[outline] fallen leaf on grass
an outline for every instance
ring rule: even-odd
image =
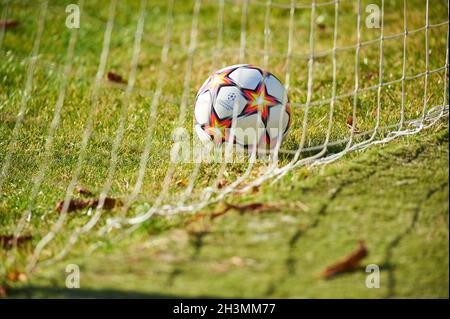
[[[123,203],[119,200],[114,198],[106,197],[103,204],[103,209],[110,210],[114,209],[115,207],[119,207],[123,206]],[[90,207],[97,207],[99,202],[99,199],[93,199],[92,202],[92,206]]]
[[[17,22],[19,21],[11,19],[9,20],[4,20],[0,21],[0,29],[5,29],[5,30],[17,27],[19,23]]]
[[[109,81],[124,84],[128,83],[127,82],[122,76],[117,73],[113,71],[111,71],[107,73],[107,77]]]
[[[92,198],[90,199],[71,199],[68,206],[67,212],[71,212],[87,208],[96,208],[99,203],[99,199]],[[117,199],[106,197],[103,205],[103,209],[110,210],[116,207],[119,207],[123,205],[121,201]],[[63,199],[57,203],[56,207],[56,211],[61,213],[63,209],[64,201]]]
[[[255,194],[259,192],[260,188],[260,186],[253,186],[251,190],[251,194]]]
[[[378,77],[378,73],[376,72],[368,72],[370,73],[366,74],[366,77],[371,80],[372,79],[376,77],[377,75]]]
[[[191,219],[186,222],[186,224],[190,224],[195,222],[205,217],[208,214],[202,213],[196,213],[198,214],[194,215]]]
[[[365,258],[368,254],[368,251],[365,245],[364,241],[360,241],[357,249],[347,256],[343,258],[334,264],[328,267],[323,271],[322,271],[320,275],[325,278],[330,278],[338,274],[346,272],[351,271],[359,267],[361,260]]]
[[[89,207],[91,206],[90,200],[75,199],[71,199],[68,206],[67,211],[68,212],[70,212],[82,209]],[[57,211],[61,213],[63,210],[64,202],[66,201],[62,200],[57,203],[55,208],[56,210]]]
[[[353,124],[353,116],[348,116],[346,122],[347,126],[349,126],[351,128]]]
[[[177,181],[176,184],[177,186],[184,187],[188,185],[188,181],[185,179],[181,179]]]
[[[221,216],[227,213],[230,209],[228,208],[224,208],[224,209],[217,212],[214,212],[209,215],[211,220],[212,220]]]
[[[82,195],[89,196],[93,196],[94,194],[89,190],[81,186],[76,186],[75,191],[80,194]]]
[[[320,30],[325,30],[326,29],[326,25],[323,23],[318,23],[317,25]]]
[[[279,210],[280,206],[279,205],[260,203],[253,203],[241,205],[237,205],[225,203],[225,207],[222,209],[215,212],[209,213],[211,214],[205,213],[198,213],[189,220],[187,221],[187,225],[195,222],[208,216],[210,220],[212,220],[226,214],[231,210],[235,210],[242,214],[248,211],[256,212],[256,213],[274,210]]]
[[[218,189],[221,189],[228,184],[228,181],[224,179],[221,180],[220,179],[217,185]]]
[[[17,242],[16,245],[19,246],[20,246],[26,243],[27,242],[31,241],[32,237],[31,235],[21,236],[14,238],[14,235],[0,235],[0,246],[4,248],[4,249],[8,249],[12,248],[14,244],[14,240],[18,241]]]
[[[27,275],[24,273],[19,272],[15,271],[12,271],[7,274],[7,279],[12,282],[19,282],[17,281],[24,282],[28,280]]]
[[[347,119],[346,123],[348,128],[351,129],[352,129],[353,125],[353,116],[348,116]],[[354,129],[354,133],[358,134],[362,132],[355,126]]]
[[[0,298],[6,298],[7,294],[7,291],[5,287],[4,286],[0,286]]]
[[[225,209],[231,209],[236,210],[241,214],[248,211],[257,212],[257,213],[262,212],[274,210],[279,210],[280,206],[279,205],[263,203],[253,203],[241,205],[237,205],[226,203],[227,208]]]

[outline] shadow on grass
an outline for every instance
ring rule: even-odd
[[[95,299],[97,298],[102,299],[106,298],[111,299],[163,299],[186,298],[216,299],[219,297],[209,296],[182,296],[149,292],[141,292],[111,289],[87,289],[83,288],[71,289],[59,287],[33,286],[27,286],[29,287],[14,288],[8,289],[8,298],[16,299],[19,298],[69,298],[76,299],[80,298]]]

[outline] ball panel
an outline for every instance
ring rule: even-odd
[[[237,65],[233,65],[225,67],[215,72],[216,73],[221,73],[228,70],[242,67],[248,66],[248,64],[235,64]]]
[[[279,104],[269,109],[271,110],[267,121],[267,126],[266,126],[270,139],[274,139],[281,135],[281,136],[285,133],[287,128],[288,128],[290,116],[288,112],[286,110],[282,113],[282,106],[283,105]],[[282,114],[284,114],[283,115],[281,128],[279,127],[280,123],[280,118]]]
[[[268,94],[274,97],[282,103],[283,99],[284,97],[286,102],[287,101],[287,97],[285,92],[285,88],[277,78],[271,74],[270,75],[266,77],[265,82]]]
[[[203,93],[198,97],[196,102],[194,111],[196,122],[201,125],[209,123],[210,119],[211,110],[212,102],[211,95],[209,91],[207,91]]]
[[[257,145],[265,131],[264,124],[261,119],[257,114],[248,116],[242,117],[237,118],[236,124],[236,128],[232,129],[235,137],[235,141],[241,145],[250,145],[255,144],[255,139]]]
[[[262,80],[262,75],[259,70],[253,68],[241,67],[237,69],[230,73],[229,77],[242,88],[254,90]]]
[[[247,102],[245,98],[242,95],[241,91],[238,87],[234,86],[225,86],[220,89],[214,104],[214,109],[219,117],[222,119],[233,116],[233,108],[238,107],[237,114],[240,114],[244,108]]]

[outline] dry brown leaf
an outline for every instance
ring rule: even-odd
[[[366,74],[366,76],[368,79],[372,79],[376,77],[377,75],[378,77],[378,73],[376,72],[368,72],[370,73]]]
[[[223,215],[229,211],[229,208],[225,208],[216,212],[209,213],[203,213],[205,212],[198,213],[191,218],[191,219],[186,222],[188,225],[196,222],[200,220],[206,218],[204,217],[209,217],[210,220],[212,220]]]
[[[357,249],[347,256],[338,261],[332,265],[327,267],[327,268],[319,274],[325,278],[330,278],[338,274],[345,272],[351,271],[359,267],[361,260],[365,258],[368,254],[368,251],[365,245],[364,241],[359,241],[359,245]]]
[[[188,181],[185,179],[181,179],[177,181],[176,184],[178,186],[182,187],[186,187],[188,185]]]
[[[212,220],[224,215],[231,210],[236,210],[242,214],[248,211],[257,212],[262,212],[276,210],[280,209],[279,205],[259,203],[254,203],[241,205],[237,205],[225,203],[225,207],[222,209],[215,212],[209,213],[211,214],[205,213],[199,213],[194,216],[189,220],[185,223],[190,224],[209,216],[210,220]]]
[[[232,209],[236,210],[241,214],[248,211],[257,212],[262,212],[274,210],[279,210],[281,206],[272,204],[264,203],[253,203],[241,205],[237,205],[226,203],[227,209]]]
[[[68,206],[67,211],[67,212],[71,212],[89,207],[90,207],[91,203],[90,200],[76,199],[71,199]],[[56,210],[57,211],[61,213],[63,211],[64,201],[65,200],[62,200],[57,203],[55,208]]]
[[[2,286],[0,286],[0,298],[6,298],[7,296],[7,291],[6,287]]]
[[[221,189],[228,184],[228,181],[224,179],[223,179],[219,180],[219,181],[217,185],[218,189]]]
[[[19,23],[18,22],[17,20],[11,19],[9,20],[4,20],[0,21],[0,29],[5,29],[5,30],[17,27]]]
[[[353,125],[353,116],[348,116],[347,119],[346,123],[348,128],[351,129],[352,129]],[[358,134],[362,132],[355,126],[354,129],[354,133]]]
[[[119,83],[126,84],[127,82],[122,76],[117,73],[113,71],[111,71],[107,73],[107,77],[109,81]]]
[[[348,116],[346,122],[347,126],[350,126],[350,128],[353,124],[353,116]]]
[[[93,196],[94,194],[89,190],[81,186],[76,186],[75,191],[80,194],[86,196]]]
[[[206,215],[206,213],[198,213],[191,218],[191,219],[186,222],[186,224],[190,224],[195,222],[199,220],[204,218]]]
[[[15,239],[16,241],[16,246],[20,246],[30,241],[31,241],[32,237],[31,235],[21,236],[16,237],[18,238],[14,238],[14,235],[0,235],[0,246],[4,248],[5,249],[9,249],[13,247]]]
[[[24,282],[28,280],[27,275],[24,273],[19,272],[15,271],[12,271],[7,274],[7,279],[12,282],[19,282],[17,281]]]
[[[123,205],[122,201],[119,200],[114,198],[106,197],[103,204],[103,209],[107,210],[111,210],[117,207],[119,207],[123,206]],[[92,204],[91,205],[90,207],[97,207],[99,202],[99,199],[91,199]]]
[[[221,216],[225,214],[229,211],[229,208],[225,208],[217,212],[214,212],[209,215],[211,220],[212,220]]]
[[[92,198],[90,199],[71,199],[68,207],[67,212],[71,212],[87,208],[93,208],[97,207],[99,203],[99,199]],[[106,197],[103,205],[103,209],[107,210],[111,210],[115,208],[115,207],[119,207],[123,205],[123,204],[120,200],[108,197]],[[56,207],[56,211],[61,213],[63,209],[64,201],[63,199],[57,203]]]
[[[253,186],[251,190],[251,193],[254,194],[258,193],[260,189],[260,186]]]

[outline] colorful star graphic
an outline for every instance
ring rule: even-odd
[[[228,135],[228,130],[231,126],[232,120],[231,118],[227,118],[223,120],[220,119],[215,112],[214,110],[211,114],[210,123],[209,125],[205,125],[203,128],[205,131],[207,133],[212,137],[215,142],[223,142],[227,139]]]
[[[259,109],[261,112],[261,117],[265,125],[267,125],[267,121],[269,114],[269,108],[279,103],[275,97],[269,96],[266,89],[264,83],[262,83],[254,90],[242,89],[243,93],[248,102],[244,109],[241,113],[248,115],[257,113]]]
[[[212,76],[210,81],[209,86],[210,89],[214,96],[218,91],[221,86],[231,85],[234,84],[232,80],[227,76],[235,69],[230,69],[224,71],[220,73],[216,73]]]
[[[198,96],[202,94],[206,91],[208,90],[213,94],[211,95],[215,96],[220,88],[220,87],[224,86],[233,85],[234,83],[232,79],[228,77],[230,73],[234,71],[237,68],[232,68],[223,71],[219,73],[215,73],[211,76],[210,77],[208,81],[201,89],[198,93],[197,96]]]

